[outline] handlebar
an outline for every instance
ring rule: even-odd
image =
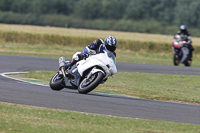
[[[188,43],[185,41],[173,41],[172,44],[175,48],[179,48],[183,47]]]

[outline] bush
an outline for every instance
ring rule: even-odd
[[[173,35],[177,32],[178,28],[178,26],[172,25],[165,25],[158,22],[152,19],[150,20],[144,20],[136,21],[123,19],[119,20],[108,20],[102,19],[88,20],[79,18],[72,16],[59,15],[55,14],[47,15],[27,14],[22,14],[10,12],[0,12],[0,23],[19,24],[41,25],[43,26],[50,25],[48,26],[67,27],[81,28],[92,29],[106,30],[127,31],[131,32],[152,33],[169,34]],[[200,36],[200,31],[195,28],[191,28],[189,29],[192,34],[192,36]]]

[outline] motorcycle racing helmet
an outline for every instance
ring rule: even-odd
[[[107,36],[109,37],[106,37],[104,41],[106,49],[112,52],[114,52],[117,46],[117,42],[116,38],[112,36]]]
[[[183,33],[187,33],[187,26],[185,25],[181,25],[180,27],[180,31]]]

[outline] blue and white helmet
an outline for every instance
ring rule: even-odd
[[[107,49],[108,50],[112,52],[114,52],[117,46],[117,42],[116,38],[112,36],[109,36],[105,38],[104,42]]]

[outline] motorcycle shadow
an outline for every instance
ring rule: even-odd
[[[88,97],[88,96],[92,97],[96,97],[109,98],[120,99],[131,100],[135,100],[139,101],[137,100],[144,101],[154,101],[156,100],[146,99],[139,98],[137,97],[125,96],[117,94],[112,94],[97,92],[94,91],[87,94],[82,94],[78,93],[78,91],[74,89],[66,89],[59,91],[63,93],[64,92],[65,92],[69,94],[70,93],[76,95],[80,95],[84,97],[84,96]]]

